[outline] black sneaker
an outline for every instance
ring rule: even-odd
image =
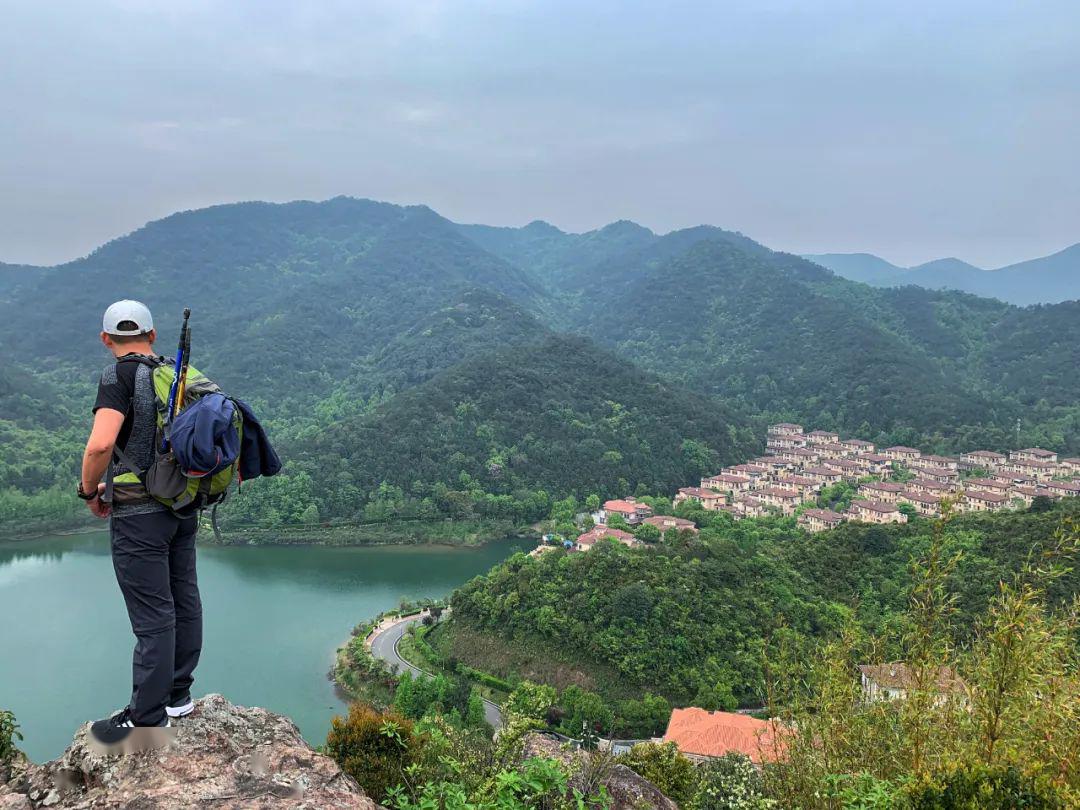
[[[169,718],[178,718],[186,716],[192,713],[194,709],[194,703],[190,695],[188,695],[178,700],[171,700],[166,707],[166,713]]]
[[[130,706],[125,708],[108,718],[95,721],[91,726],[91,734],[98,743],[107,746],[117,745],[127,739],[136,727],[131,718]],[[166,728],[172,726],[167,715],[159,727]]]

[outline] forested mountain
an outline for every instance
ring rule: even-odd
[[[952,289],[1023,305],[1060,302],[1080,299],[1080,243],[1051,255],[1034,259],[993,270],[984,270],[954,257],[939,259],[909,268],[896,266],[879,257],[865,253],[808,255],[804,257],[821,265],[848,279],[884,287],[915,285],[929,289]]]
[[[669,491],[717,466],[761,451],[762,441],[729,409],[644,372],[584,339],[554,336],[529,345],[487,352],[450,368],[425,383],[401,393],[374,410],[329,424],[302,453],[302,465],[310,468],[312,478],[327,494],[327,512],[338,513],[350,507],[336,503],[330,491],[341,487],[367,493],[388,482],[416,500],[434,494],[438,483],[446,485],[436,497],[445,499],[448,488],[479,502],[481,492],[521,498],[523,493],[542,489],[554,496],[591,493],[631,494],[638,486],[647,491]],[[469,514],[467,497],[460,505]]]
[[[934,539],[934,527],[927,521],[881,526],[846,524],[835,530],[809,535],[795,527],[792,518],[735,522],[728,516],[680,506],[679,513],[694,519],[702,527],[699,535],[669,533],[659,542],[634,550],[609,541],[581,555],[552,550],[535,558],[517,555],[454,593],[450,653],[473,667],[504,677],[519,672],[562,689],[573,684],[598,693],[617,711],[619,700],[645,692],[663,695],[674,704],[733,709],[732,696],[744,705],[764,700],[763,649],[783,638],[803,640],[840,633],[847,618],[881,641],[880,660],[894,660],[902,627],[898,620],[911,595],[912,559],[924,558]],[[955,611],[950,618],[951,644],[970,643],[979,618],[1001,581],[1008,581],[1031,557],[1053,546],[1055,532],[1078,512],[1076,499],[1068,499],[1044,512],[957,516],[944,527],[942,543],[947,556],[959,555],[946,583]],[[1068,605],[1080,589],[1080,576],[1072,570],[1053,582],[1047,595],[1052,606]]]
[[[109,358],[95,340],[104,306],[122,296],[146,300],[156,315],[162,352],[172,353],[181,308],[193,308],[194,364],[262,412],[292,467],[272,492],[304,511],[357,516],[378,501],[381,482],[403,488],[405,501],[438,485],[486,496],[522,496],[521,488],[544,487],[548,496],[677,486],[694,479],[681,443],[698,459],[753,451],[746,425],[772,417],[792,418],[882,441],[900,441],[937,450],[1041,444],[1075,452],[1079,447],[1080,303],[1022,309],[961,293],[857,285],[797,256],[775,252],[739,233],[703,225],[659,236],[634,223],[619,222],[586,234],[568,234],[539,221],[519,229],[454,224],[428,209],[338,197],[322,203],[244,203],[179,213],[109,243],[85,258],[53,268],[0,267],[0,349],[8,359],[0,383],[1,519],[11,520],[34,511],[28,498],[66,493],[75,474],[96,376]],[[611,428],[608,400],[634,412],[629,428]],[[477,423],[457,421],[461,404],[475,409]],[[318,466],[303,461],[315,446],[326,456]],[[329,500],[321,488],[335,489],[338,474],[347,486]],[[489,461],[508,474],[489,476]]]

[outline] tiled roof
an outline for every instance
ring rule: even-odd
[[[743,753],[756,764],[775,761],[783,754],[783,733],[774,721],[767,721],[736,713],[722,712],[711,712],[694,707],[673,710],[664,738],[664,742],[674,742],[682,753],[710,757],[719,757],[731,752]]]
[[[868,500],[856,500],[851,503],[851,508],[854,509],[857,507],[867,509],[871,511],[882,513],[890,513],[898,511],[895,505],[878,501]]]
[[[828,522],[839,522],[843,520],[843,515],[830,509],[815,509],[806,509],[802,514],[803,516],[812,517]]]
[[[893,662],[884,664],[868,665],[860,665],[859,670],[867,679],[872,681],[880,687],[889,688],[909,689],[915,686],[915,677],[904,662]],[[964,687],[964,683],[951,668],[942,665],[933,676],[933,687],[938,691],[961,691]]]

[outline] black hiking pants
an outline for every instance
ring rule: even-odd
[[[111,517],[111,554],[118,583],[123,594],[136,643],[133,658],[131,708],[133,722],[137,725],[157,725],[163,722],[167,702],[179,702],[188,697],[202,646],[202,607],[197,583],[195,541],[198,525],[198,517],[180,518],[169,511]]]

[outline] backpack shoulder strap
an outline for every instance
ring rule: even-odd
[[[170,365],[168,359],[163,356],[150,357],[145,355],[135,354],[130,354],[117,358],[116,363],[129,362],[136,362],[154,369],[163,365]]]

